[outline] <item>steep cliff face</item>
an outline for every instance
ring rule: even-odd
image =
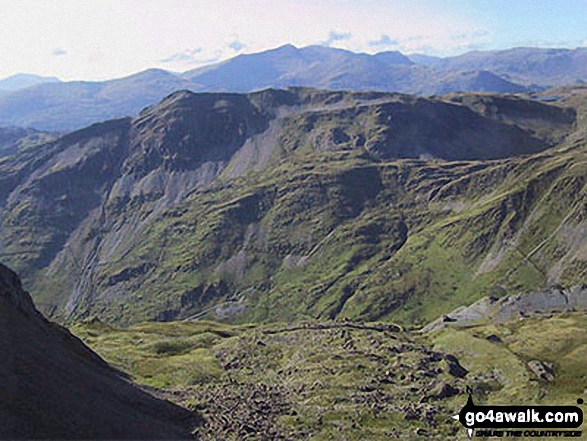
[[[24,292],[17,274],[0,264],[0,350],[2,354],[0,362],[0,375],[3,379],[0,389],[0,437],[4,439],[190,439],[192,428],[199,423],[199,416],[168,402],[157,399],[132,384],[125,375],[114,369],[65,329],[46,320],[35,308],[30,296]]]
[[[102,250],[108,256],[114,252],[125,253],[132,244],[121,244],[163,209],[183,199],[190,192],[213,181],[222,170],[234,151],[252,134],[264,129],[265,119],[245,96],[198,96],[187,93],[179,93],[144,112],[135,120],[123,119],[95,125],[64,137],[39,149],[39,158],[23,158],[5,173],[12,178],[10,192],[5,201],[4,235],[8,254],[17,257],[12,261],[28,280],[35,280],[51,292],[53,282],[46,284],[37,277],[39,269],[45,269],[52,280],[59,280],[74,293],[68,307],[70,311],[77,307],[78,301],[91,290],[93,267],[99,264]],[[39,300],[44,304],[53,302],[50,295]],[[28,173],[15,173],[18,166]]]
[[[505,255],[517,255],[521,243],[544,261],[540,270],[549,274],[541,283],[567,283],[583,272],[580,207],[583,192],[584,144],[581,107],[571,100],[548,104],[512,96],[456,94],[432,99],[397,94],[290,89],[285,91],[269,90],[246,95],[175,93],[133,119],[115,120],[86,128],[38,148],[35,156],[12,156],[0,175],[12,177],[3,212],[1,251],[30,283],[42,310],[63,317],[81,317],[95,312],[116,321],[177,318],[201,313],[221,302],[230,314],[243,311],[258,319],[298,315],[384,317],[428,291],[459,301],[470,288],[489,290],[502,285],[510,289],[531,284],[532,276],[501,273]],[[446,258],[455,259],[454,280],[436,264]],[[564,198],[568,206],[551,211]]]

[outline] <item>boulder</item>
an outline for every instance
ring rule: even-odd
[[[537,360],[531,360],[526,366],[538,377],[545,381],[550,382],[554,381],[555,376],[554,367],[551,363],[548,363]]]
[[[449,373],[455,377],[460,378],[464,378],[468,374],[468,370],[463,367],[455,356],[448,353],[445,357],[445,362],[447,366]]]

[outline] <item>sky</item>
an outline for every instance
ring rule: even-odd
[[[587,0],[265,0],[0,0],[0,78],[23,72],[58,77],[64,80],[99,80],[122,77],[149,68],[159,68],[179,72],[226,59],[244,53],[254,53],[288,44],[300,47],[316,44],[369,53],[392,50],[441,56],[455,55],[472,50],[487,50],[526,46],[574,48],[587,45]]]

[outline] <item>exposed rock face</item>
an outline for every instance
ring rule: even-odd
[[[500,322],[506,321],[522,314],[529,315],[538,313],[561,312],[573,309],[578,307],[583,308],[587,307],[587,285],[578,285],[572,288],[567,289],[556,287],[524,294],[515,295],[502,300],[496,304],[497,310],[495,314],[495,319]]]
[[[199,422],[199,416],[168,402],[157,399],[135,386],[121,373],[112,368],[66,329],[47,321],[35,308],[29,295],[23,291],[20,281],[15,273],[0,263],[0,379],[0,438],[19,439],[191,439],[191,429]]]
[[[464,378],[468,374],[468,370],[461,365],[456,357],[448,353],[445,357],[445,361],[448,368],[448,372],[455,377],[460,378]]]
[[[440,383],[433,391],[433,397],[439,399],[449,398],[456,395],[460,393],[459,389],[450,384],[446,383]]]
[[[467,307],[459,307],[444,317],[434,321],[423,328],[423,332],[435,331],[446,327],[448,323],[464,324],[479,321],[490,321],[501,323],[521,317],[528,317],[534,315],[571,311],[577,308],[587,308],[587,285],[577,285],[568,289],[553,287],[543,290],[513,295],[498,300],[487,296]]]
[[[500,337],[494,334],[490,335],[485,339],[493,343],[502,343],[502,341]]]

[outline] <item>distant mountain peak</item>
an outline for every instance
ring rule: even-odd
[[[60,82],[60,79],[54,76],[48,77],[27,73],[17,73],[17,74],[10,76],[0,80],[0,92],[6,92],[15,91],[43,83],[53,83]]]
[[[396,51],[385,51],[374,54],[358,53],[343,49],[317,45],[298,48],[290,43],[263,52],[242,54],[221,62],[204,66],[181,73],[174,73],[159,69],[150,69],[122,78],[105,81],[84,82],[78,81],[35,85],[34,90],[4,92],[0,80],[0,126],[13,125],[32,127],[41,130],[73,130],[102,120],[138,115],[140,111],[175,91],[247,93],[271,88],[284,89],[295,85],[325,90],[345,90],[395,92],[424,95],[435,95],[459,91],[485,91],[505,93],[532,91],[539,92],[547,88],[581,83],[587,80],[587,49],[516,48],[499,51],[474,51],[459,56],[442,58],[419,54],[405,55]]]
[[[292,44],[286,44],[273,49],[271,50],[274,51],[278,51],[282,52],[293,51],[297,51],[300,49]]]
[[[35,74],[25,73],[19,73],[12,75],[2,79],[0,81],[3,81],[9,79],[39,79],[48,80],[59,81],[58,77],[52,76],[40,76]]]
[[[174,78],[172,77],[180,78],[175,74],[170,72],[162,69],[156,68],[150,68],[127,76],[119,79],[111,80],[112,81],[118,81],[132,79],[157,78]]]
[[[385,51],[383,52],[376,53],[373,57],[379,61],[383,61],[389,64],[404,65],[412,65],[417,64],[409,58],[398,51]]]

